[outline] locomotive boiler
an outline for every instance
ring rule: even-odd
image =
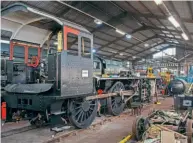
[[[40,11],[26,5],[20,3],[16,3],[2,9],[2,29],[9,30],[13,33],[10,43],[10,57],[6,66],[7,70],[7,77],[9,81],[4,89],[5,91],[1,99],[4,104],[6,103],[7,119],[8,117],[17,119],[21,115],[29,119],[31,123],[40,126],[45,122],[49,122],[53,125],[66,123],[66,121],[70,121],[70,123],[79,128],[86,128],[92,123],[96,115],[99,101],[100,99],[100,104],[106,108],[108,113],[116,116],[122,112],[125,106],[125,102],[124,94],[131,96],[134,92],[141,100],[143,86],[140,83],[141,79],[137,77],[102,77],[105,71],[106,65],[104,60],[98,57],[94,57],[92,52],[93,44],[93,35],[88,30],[81,26],[73,23]],[[16,77],[13,76],[13,68],[15,64],[13,59],[14,53],[14,45],[24,46],[25,52],[24,61],[25,69],[19,74],[25,79],[21,80],[21,79],[13,81]],[[28,49],[29,47],[33,47],[38,48],[38,54],[29,64]],[[49,52],[47,54],[47,64],[42,64],[42,59],[41,55],[45,46]],[[51,48],[50,42],[53,38],[57,39],[57,48],[54,53]],[[40,25],[48,20],[52,22],[48,26]],[[150,92],[144,92],[145,96],[150,97]],[[12,18],[12,12],[14,12],[14,21]],[[125,90],[129,91],[126,93],[122,92]],[[45,70],[44,65],[48,65]]]

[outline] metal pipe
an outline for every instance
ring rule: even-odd
[[[125,143],[132,138],[132,137],[131,133],[130,135],[126,136],[124,139],[119,142],[120,143]]]

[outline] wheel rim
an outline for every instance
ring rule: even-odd
[[[108,97],[107,100],[108,112],[113,115],[115,116],[120,114],[123,110],[125,104],[123,103],[122,98],[121,96],[111,96],[113,97]],[[118,82],[117,82],[111,87],[112,88],[108,91],[112,93],[115,92],[117,92],[118,90],[118,92],[122,90],[125,90],[125,88],[123,84],[124,83]]]
[[[86,127],[90,126],[94,119],[96,115],[97,109],[97,104],[96,100],[85,101],[82,99],[73,99],[69,101],[68,108],[69,106],[68,110],[68,114],[69,112],[68,116],[71,123],[75,126],[79,128],[88,128]]]
[[[139,117],[135,119],[132,126],[132,131],[134,135],[137,140],[141,140],[144,133],[148,127],[149,126],[147,121],[147,124],[146,121],[143,117]]]

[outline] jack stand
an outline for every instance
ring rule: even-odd
[[[160,103],[162,102],[158,101],[157,91],[156,93],[155,91],[156,101],[153,103],[158,105],[162,104]]]
[[[159,101],[158,100],[157,88],[156,81],[155,84],[155,93],[156,101],[153,103],[159,105],[162,103]]]
[[[55,132],[56,133],[61,132],[65,130],[67,130],[71,128],[72,127],[67,125],[67,121],[63,118],[59,115],[61,114],[53,114],[51,118],[51,126],[50,130]]]
[[[158,101],[157,101],[153,103],[159,105],[162,103]]]

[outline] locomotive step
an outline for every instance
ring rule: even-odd
[[[67,112],[65,111],[61,112],[60,111],[52,113],[52,115],[58,115],[65,114]]]
[[[71,126],[64,126],[60,127],[57,127],[51,128],[51,131],[60,132],[65,131],[63,130],[67,130],[71,128]]]

